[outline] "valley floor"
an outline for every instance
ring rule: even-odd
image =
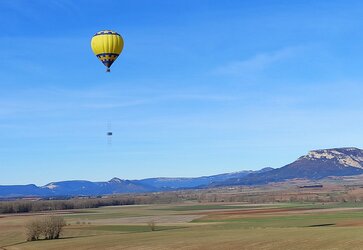
[[[43,240],[31,242],[25,242],[24,224],[31,219],[42,214],[0,216],[0,249],[135,249],[303,249],[362,249],[363,241],[363,204],[358,203],[346,204],[333,203],[327,204],[294,203],[274,204],[218,203],[186,203],[182,204],[108,207],[73,211],[62,215],[68,221],[61,239],[55,240]],[[152,220],[156,226],[155,231],[151,231],[149,224]]]

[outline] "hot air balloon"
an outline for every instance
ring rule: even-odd
[[[98,58],[107,68],[106,72],[110,72],[110,68],[113,63],[118,57],[121,53],[124,45],[123,39],[121,35],[114,31],[108,30],[103,30],[98,32],[92,37],[91,44],[92,49],[94,53]]]

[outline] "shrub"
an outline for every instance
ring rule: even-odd
[[[60,236],[62,232],[64,226],[66,226],[66,223],[63,217],[53,216],[46,216],[48,217],[38,218],[31,221],[26,224],[26,231],[27,241],[31,241],[38,240],[42,237],[45,239],[58,239]]]
[[[155,231],[156,229],[156,224],[154,220],[152,220],[147,223],[147,224],[151,231]]]

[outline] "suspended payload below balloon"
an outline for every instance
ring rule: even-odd
[[[110,68],[113,63],[118,57],[121,53],[124,45],[123,39],[121,35],[114,31],[108,30],[103,30],[98,32],[92,37],[91,44],[92,49],[94,53],[98,58],[107,68],[107,72],[110,72]]]

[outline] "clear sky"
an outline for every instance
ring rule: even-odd
[[[363,1],[289,1],[207,1],[201,0],[157,1],[133,1],[1,0],[0,8],[0,184],[21,184],[32,183],[43,185],[51,181],[78,179],[102,181],[117,177],[128,179],[163,176],[197,176],[268,167],[280,167],[313,149],[349,146],[363,147]],[[124,50],[107,75],[104,67],[91,52],[90,43],[93,34],[102,29],[112,29],[122,34],[125,42]],[[114,134],[112,146],[108,146],[106,135],[109,120]]]

